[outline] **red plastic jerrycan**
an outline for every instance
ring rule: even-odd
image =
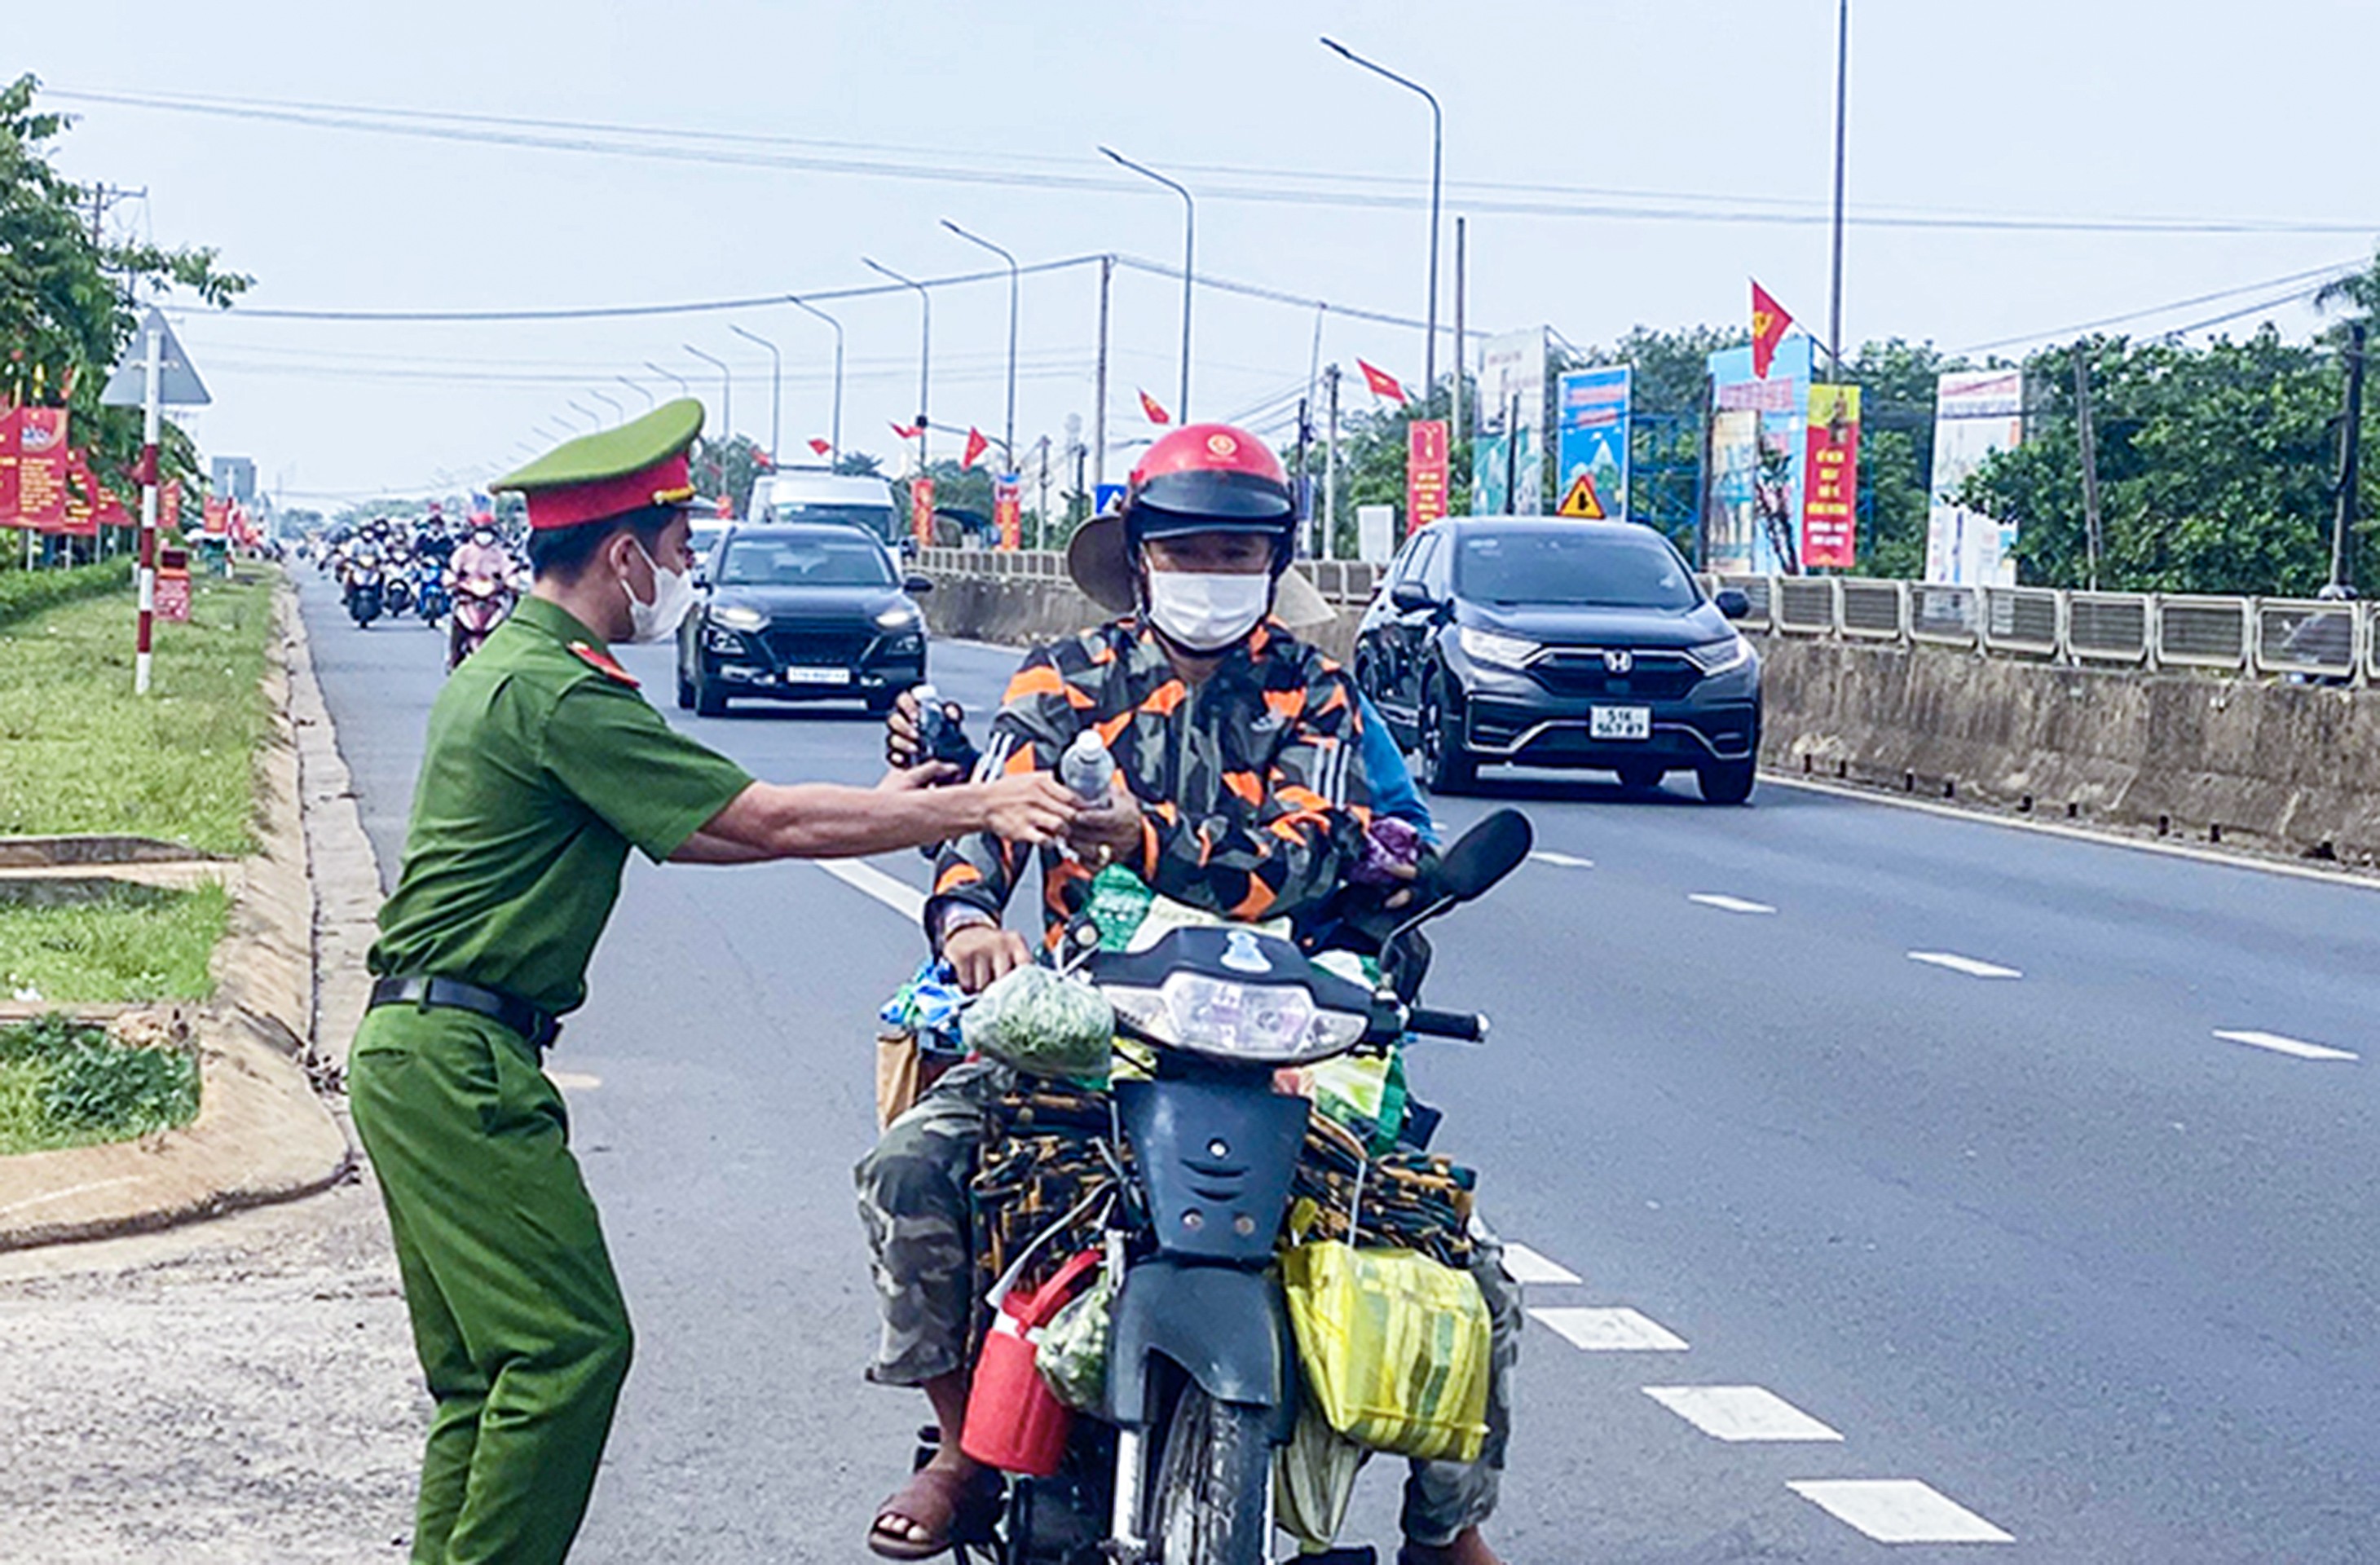
[[[977,1462],[1013,1474],[1046,1477],[1056,1474],[1071,1425],[1072,1412],[1057,1400],[1037,1370],[1036,1360],[1040,1333],[1101,1262],[1099,1251],[1085,1251],[1070,1258],[1042,1287],[1028,1293],[1012,1290],[1000,1301],[975,1368],[961,1443],[963,1453]]]

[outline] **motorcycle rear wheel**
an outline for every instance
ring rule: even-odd
[[[1194,1382],[1184,1387],[1173,1409],[1150,1500],[1148,1535],[1166,1565],[1263,1565],[1268,1541],[1268,1502],[1272,1463],[1264,1409],[1215,1401]]]

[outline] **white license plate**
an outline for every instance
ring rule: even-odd
[[[1590,738],[1600,741],[1647,741],[1651,735],[1651,709],[1645,707],[1595,707],[1590,710]]]
[[[839,667],[815,667],[795,666],[783,670],[783,680],[788,684],[842,686],[850,684],[852,676],[849,669]]]

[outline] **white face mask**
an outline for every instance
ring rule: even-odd
[[[660,566],[639,543],[638,548],[651,567],[654,582],[654,600],[650,603],[638,601],[624,576],[622,586],[628,601],[633,625],[631,640],[638,643],[652,643],[670,639],[697,601],[698,593],[688,573],[669,571]]]
[[[1147,575],[1149,618],[1169,638],[1188,651],[1203,653],[1221,651],[1247,636],[1262,621],[1270,605],[1274,584],[1269,573],[1251,575],[1150,571]]]

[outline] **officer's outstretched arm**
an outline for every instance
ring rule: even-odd
[[[1061,836],[1080,808],[1071,794],[1048,774],[1030,774],[949,787],[929,787],[934,769],[892,773],[875,790],[820,783],[783,785],[755,782],[742,791],[670,856],[674,862],[737,863],[792,857],[815,858],[861,856],[932,843],[978,831],[1038,845]]]

